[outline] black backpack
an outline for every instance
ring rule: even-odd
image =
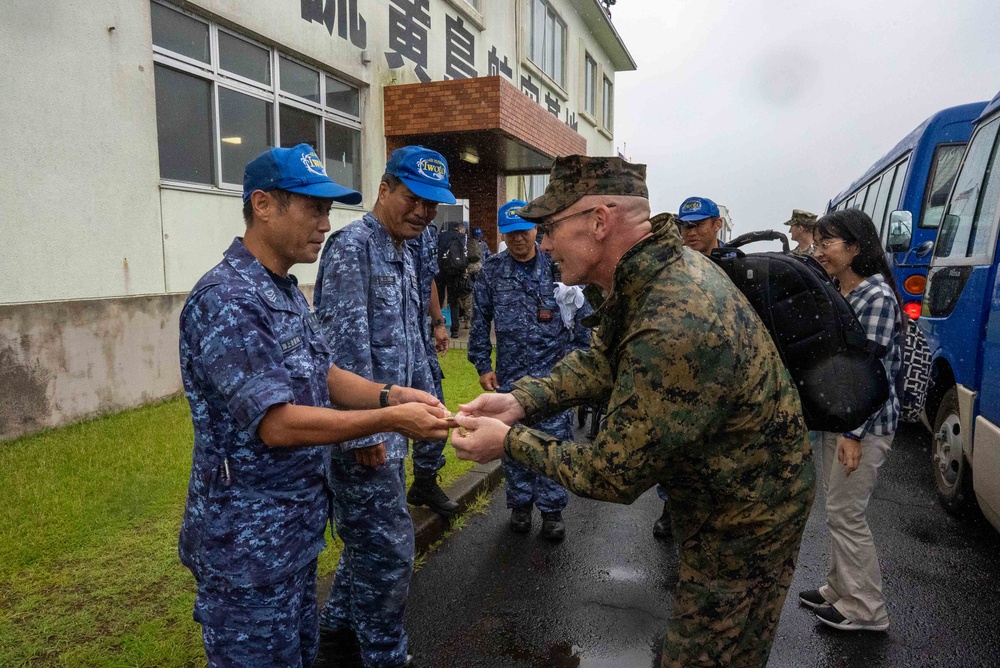
[[[747,298],[764,323],[799,391],[806,423],[810,430],[841,432],[853,430],[861,425],[885,403],[889,396],[889,386],[881,360],[886,348],[869,341],[854,312],[820,264],[814,258],[790,253],[787,237],[771,230],[744,234],[723,247],[712,251],[711,259],[720,266]],[[737,248],[746,244],[764,240],[782,240],[783,251],[745,254]]]
[[[463,274],[468,266],[468,260],[467,247],[462,235],[456,232],[450,235],[446,245],[441,250],[439,257],[439,267],[442,272],[449,275]]]

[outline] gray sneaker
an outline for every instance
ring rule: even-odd
[[[881,622],[870,622],[856,621],[848,619],[843,615],[832,605],[821,605],[815,609],[815,613],[818,620],[824,624],[833,628],[844,631],[864,631],[883,632],[887,630],[889,626],[888,620]]]

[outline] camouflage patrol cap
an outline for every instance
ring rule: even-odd
[[[800,225],[806,228],[812,228],[816,226],[817,220],[817,215],[813,213],[803,210],[793,209],[791,218],[783,224],[789,226],[796,225]]]
[[[648,198],[648,190],[645,182],[646,165],[630,163],[619,157],[593,157],[579,154],[556,158],[551,169],[549,182],[544,193],[516,212],[519,217],[534,222],[568,208],[583,197],[589,195],[618,195]]]

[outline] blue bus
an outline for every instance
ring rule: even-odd
[[[933,432],[932,463],[939,499],[948,511],[959,511],[976,498],[985,516],[1000,531],[1000,288],[998,238],[1000,220],[1000,92],[979,116],[946,205],[928,274],[920,327],[930,347],[933,380],[928,393],[926,415]]]
[[[928,118],[867,170],[865,174],[829,202],[827,211],[858,207],[870,216],[878,230],[903,299],[904,312],[914,321],[920,317],[928,267],[946,201],[967,143],[972,133],[973,122],[983,111],[986,101],[943,109]],[[923,413],[929,369],[929,355],[926,343],[915,328],[910,327],[903,357],[904,390],[902,397],[902,420],[918,421]]]

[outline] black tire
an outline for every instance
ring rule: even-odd
[[[934,476],[940,503],[947,512],[958,515],[969,508],[972,504],[974,497],[971,468],[964,454],[968,447],[967,436],[962,433],[957,396],[957,388],[951,387],[942,398],[934,423],[931,452]]]

